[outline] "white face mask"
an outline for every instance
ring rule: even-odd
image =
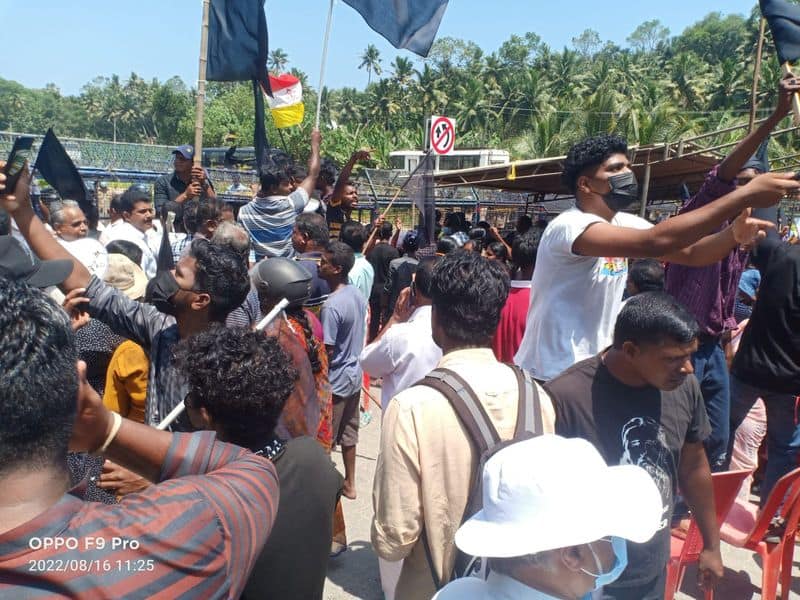
[[[599,540],[611,544],[615,557],[615,562],[609,571],[604,571],[601,563],[591,543],[588,546],[596,564],[597,572],[593,573],[581,567],[581,571],[592,577],[596,578],[594,590],[597,590],[606,585],[618,579],[627,566],[627,545],[625,539],[617,537],[612,537]],[[590,593],[587,598],[591,597]]]

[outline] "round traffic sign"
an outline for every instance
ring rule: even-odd
[[[453,120],[446,117],[440,116],[431,124],[431,132],[430,136],[432,149],[438,154],[447,154],[453,149],[455,140],[455,132]]]

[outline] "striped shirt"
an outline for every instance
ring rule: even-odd
[[[285,257],[290,258],[295,254],[291,241],[291,235],[297,215],[303,212],[304,208],[309,201],[309,196],[301,186],[288,196],[277,196],[257,197],[240,209],[238,217],[240,225],[246,229],[251,239],[257,260],[266,257]]]
[[[217,442],[212,432],[175,435],[161,470],[160,481],[170,480],[127,497],[117,506],[83,502],[68,493],[38,517],[0,536],[0,597],[5,598],[182,598],[238,598],[273,526],[278,500],[278,482],[274,466],[265,459],[233,445]]]
[[[186,234],[174,234],[176,235],[181,235],[170,244],[173,257],[173,262],[176,264],[187,250],[195,239],[207,239],[202,235],[196,232],[194,235]]]

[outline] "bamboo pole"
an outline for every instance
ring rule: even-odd
[[[753,131],[755,127],[755,119],[757,107],[757,94],[760,77],[762,59],[763,47],[765,36],[766,20],[763,16],[760,21],[759,34],[753,80],[751,95],[751,102],[749,124],[749,132]]]
[[[800,125],[800,96],[798,93],[794,93],[792,96],[793,123],[795,126]],[[789,75],[794,76],[790,63],[787,62],[782,65],[782,73],[785,75]]]
[[[210,7],[210,0],[203,0],[203,9],[199,63],[198,86],[198,91],[196,105],[194,152],[194,158],[193,162],[195,166],[202,166],[202,144],[204,124],[204,111],[206,80],[209,17]]]
[[[323,42],[323,48],[321,61],[319,82],[318,89],[318,98],[315,119],[315,129],[319,129],[320,116],[321,108],[325,69],[328,49],[329,39],[332,23],[334,0],[330,0],[327,22]]]

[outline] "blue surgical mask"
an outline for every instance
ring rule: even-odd
[[[597,573],[593,573],[585,569],[580,569],[586,574],[596,578],[593,590],[597,590],[606,585],[618,579],[628,564],[627,553],[627,548],[625,539],[613,536],[608,539],[598,540],[607,543],[611,543],[615,558],[615,562],[611,569],[607,572],[602,571],[603,567],[591,543],[588,545],[597,567]],[[590,598],[591,594],[585,597]]]
[[[452,234],[454,232],[453,231],[452,227],[446,226],[442,228],[442,233],[444,236],[448,236]]]

